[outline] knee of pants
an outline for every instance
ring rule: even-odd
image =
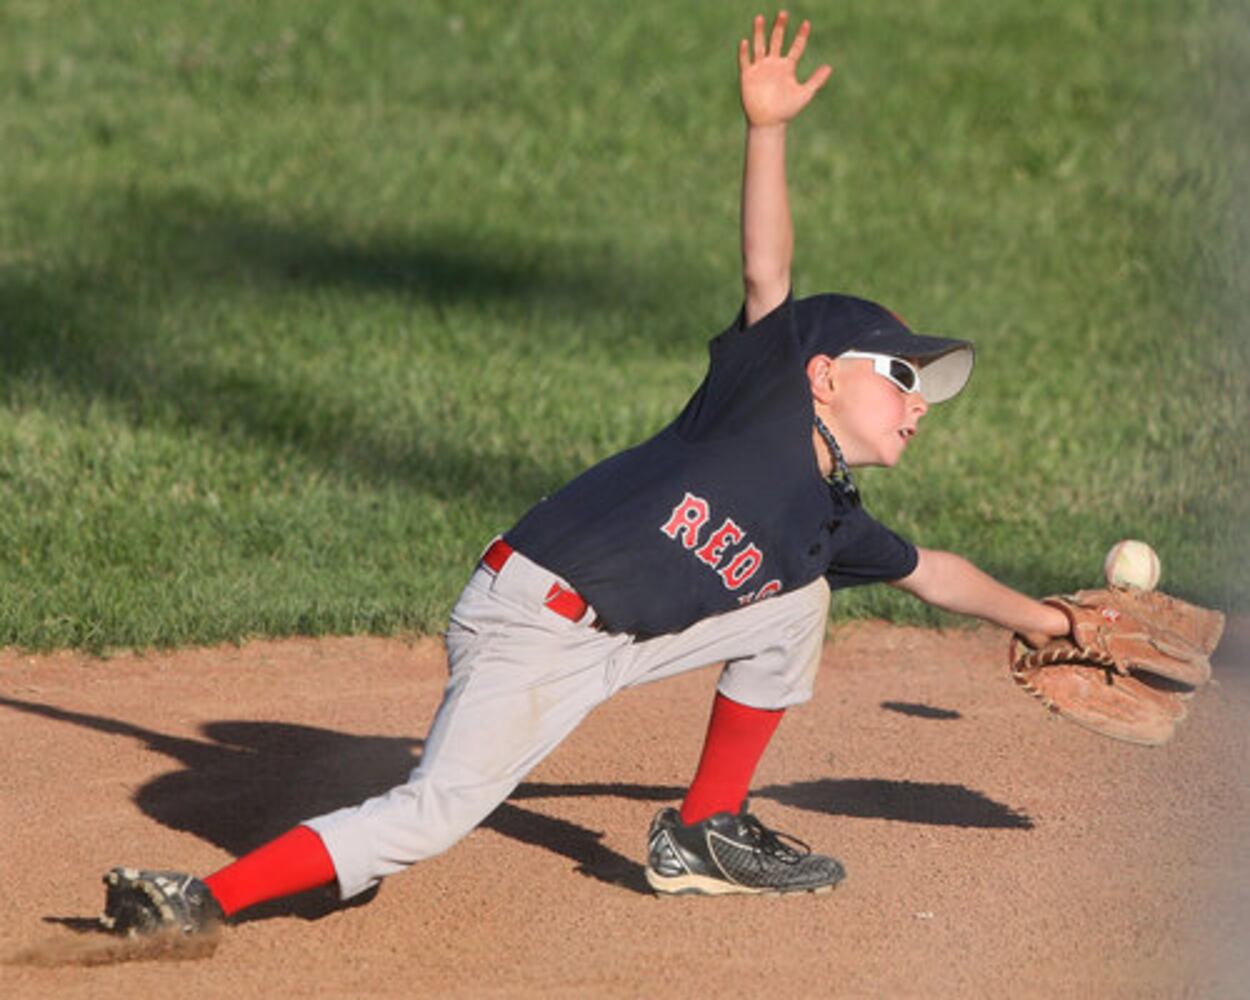
[[[756,670],[751,660],[725,665],[716,689],[721,693],[736,702],[758,708],[772,710],[789,708],[811,700],[820,659],[818,650],[812,655],[805,657],[798,669],[779,673],[771,670]]]
[[[828,589],[820,585],[803,603],[794,618],[781,629],[773,642],[750,657],[726,662],[717,689],[732,700],[758,708],[777,709],[786,708],[808,701],[812,696],[826,630],[829,598]]]
[[[415,773],[412,780],[368,801],[309,820],[305,824],[318,833],[332,858],[343,899],[367,890],[383,878],[447,850],[478,826],[511,792],[516,784],[510,781],[497,786],[449,787]]]

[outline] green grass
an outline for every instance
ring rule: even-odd
[[[486,3],[84,3],[13,0],[0,13],[0,645],[112,647],[208,642],[262,634],[437,631],[479,548],[536,500],[593,461],[654,432],[678,410],[703,373],[706,341],[737,309],[737,205],[741,144],[733,48],[755,8],[746,4]],[[872,511],[922,544],[955,549],[1033,593],[1094,583],[1105,548],[1123,535],[1147,538],[1161,551],[1167,590],[1229,609],[1247,610],[1247,293],[1250,31],[1239,3],[883,1],[795,8],[816,23],[810,59],[836,63],[835,80],[792,131],[791,165],[799,293],[841,289],[884,300],[923,330],[974,337],[980,356],[971,389],[934,412],[900,468],[863,476]],[[838,613],[935,620],[911,599],[879,586],[846,594]]]

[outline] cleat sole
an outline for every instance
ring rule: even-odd
[[[694,874],[678,876],[662,876],[647,867],[645,874],[648,885],[660,896],[783,895],[802,893],[822,894],[831,892],[837,883],[831,883],[808,887],[801,886],[781,888],[777,887],[757,887],[742,885],[711,877]]]

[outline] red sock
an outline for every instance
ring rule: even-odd
[[[733,701],[718,693],[715,699],[703,750],[697,771],[680,810],[682,822],[687,825],[700,821],[718,812],[737,812],[745,799],[757,765],[785,710],[756,709]]]
[[[332,861],[320,837],[307,826],[298,826],[274,840],[247,854],[203,880],[227,916],[258,903],[291,895],[332,882],[336,876]]]

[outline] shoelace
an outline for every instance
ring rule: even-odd
[[[756,854],[763,854],[786,864],[795,865],[811,853],[810,846],[798,838],[766,827],[752,814],[746,814],[740,817],[740,823],[743,829],[755,843],[753,849]]]

